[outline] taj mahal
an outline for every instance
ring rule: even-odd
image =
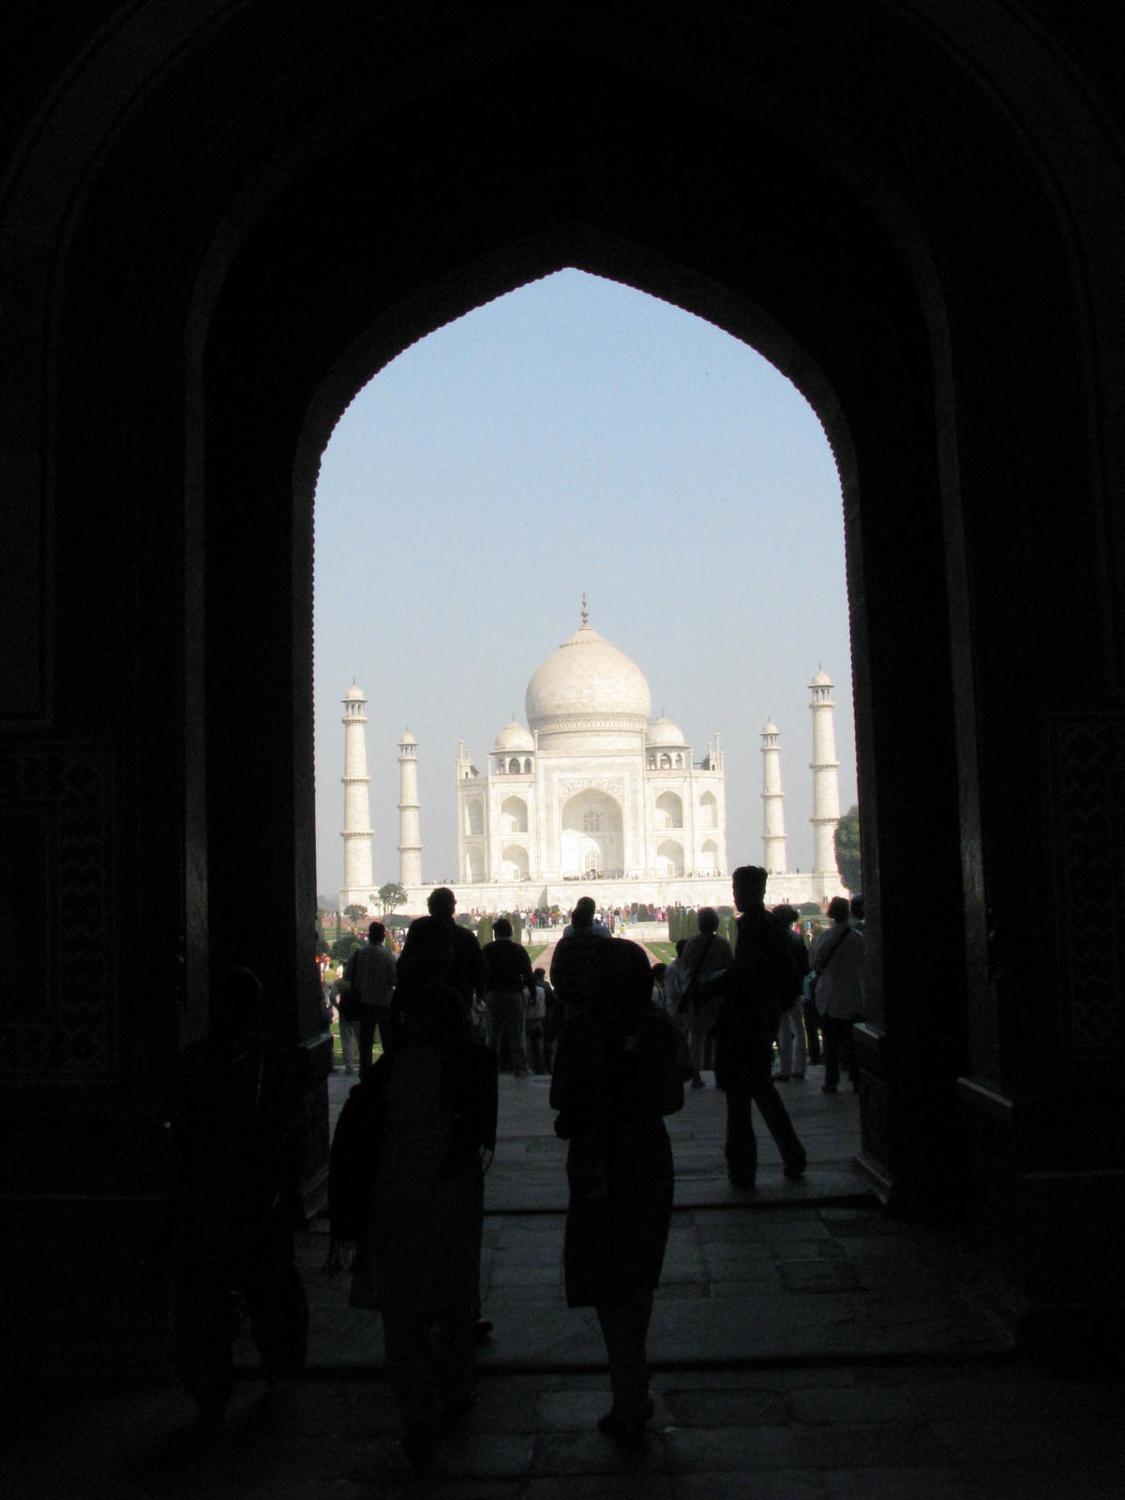
[[[699,760],[679,727],[662,712],[653,719],[650,686],[640,667],[591,626],[584,597],[579,628],[540,665],[526,685],[526,725],[515,718],[500,729],[481,767],[461,741],[455,758],[459,878],[454,888],[461,908],[494,911],[557,905],[567,910],[587,888],[602,905],[720,905],[730,901],[726,822],[726,772],[718,731]],[[814,870],[802,874],[787,868],[779,727],[769,721],[762,730],[762,863],[769,872],[768,901],[821,902],[843,891],[835,861],[833,837],[840,813],[831,679],[821,669],[811,681]],[[354,683],[344,695],[345,758],[344,877],[339,906],[373,904],[373,851],[366,746],[366,696]],[[418,741],[407,729],[399,741],[399,882],[407,893],[407,912],[421,912],[433,883],[423,880],[418,783]],[[749,850],[736,863],[754,858]]]

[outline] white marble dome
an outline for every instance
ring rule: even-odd
[[[346,691],[345,696],[345,701],[366,701],[366,695],[362,689],[353,683]]]
[[[647,679],[635,663],[586,623],[551,654],[531,677],[526,693],[526,712],[529,724],[538,730],[551,722],[630,719],[646,722],[651,712],[651,696]]]
[[[682,731],[673,721],[662,715],[651,724],[646,734],[646,740],[649,745],[655,747],[684,747],[687,743]]]
[[[495,749],[499,751],[532,752],[535,748],[534,738],[528,729],[513,718],[511,722],[502,728],[496,736]]]

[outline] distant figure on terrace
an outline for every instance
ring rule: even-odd
[[[834,897],[828,906],[828,915],[834,924],[819,935],[812,950],[812,971],[816,975],[815,1002],[823,1025],[825,1072],[823,1092],[836,1094],[842,1067],[854,1088],[858,1087],[854,1065],[853,1027],[863,1014],[863,968],[865,940],[861,931],[852,924],[849,903],[844,897]]]

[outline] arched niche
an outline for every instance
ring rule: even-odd
[[[699,826],[704,829],[714,829],[718,827],[718,805],[716,795],[709,791],[705,791],[700,798],[699,807]]]
[[[609,875],[622,870],[624,856],[622,811],[619,803],[607,793],[592,788],[573,795],[563,807],[560,821],[561,867],[564,875]]]
[[[658,796],[655,803],[654,814],[655,827],[659,830],[668,829],[678,829],[684,827],[682,798],[676,793],[667,790]]]
[[[511,796],[504,799],[501,804],[499,818],[501,836],[513,833],[526,833],[528,829],[528,804],[522,797]]]
[[[656,855],[656,869],[661,878],[674,878],[684,875],[684,847],[676,840],[666,839],[657,846]]]
[[[520,845],[513,844],[503,848],[499,873],[501,881],[526,881],[529,874],[529,860],[528,851]]]
[[[467,800],[464,805],[464,813],[465,833],[470,836],[481,836],[484,831],[484,816],[482,799],[475,797]]]

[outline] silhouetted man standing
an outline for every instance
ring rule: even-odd
[[[430,915],[444,922],[450,931],[453,953],[449,982],[460,995],[467,1014],[471,1013],[474,997],[483,994],[486,977],[481,947],[474,932],[457,924],[454,919],[456,900],[454,892],[446,887],[438,887],[431,892],[427,902]]]
[[[374,920],[368,927],[368,947],[355,950],[349,957],[344,974],[359,1005],[352,1012],[358,1016],[358,1044],[360,1077],[371,1067],[375,1034],[378,1027],[383,1051],[387,1049],[396,967],[395,957],[385,946],[385,925]]]
[[[492,1044],[499,1057],[505,1035],[510,1049],[513,1071],[516,1077],[528,1077],[524,1014],[526,993],[534,989],[535,983],[527,950],[513,939],[513,928],[508,918],[500,917],[492,925],[494,939],[483,948],[482,953],[486,973],[485,998]]]
[[[781,1153],[786,1177],[799,1178],[804,1172],[807,1157],[771,1078],[773,1044],[782,1010],[799,988],[784,934],[763,906],[767,872],[760,867],[741,866],[732,873],[733,901],[738,911],[738,938],[733,965],[728,973],[721,1013],[713,1033],[717,1038],[716,1083],[727,1095],[726,1157],[730,1179],[738,1188],[754,1188],[758,1153],[750,1107],[755,1102]]]

